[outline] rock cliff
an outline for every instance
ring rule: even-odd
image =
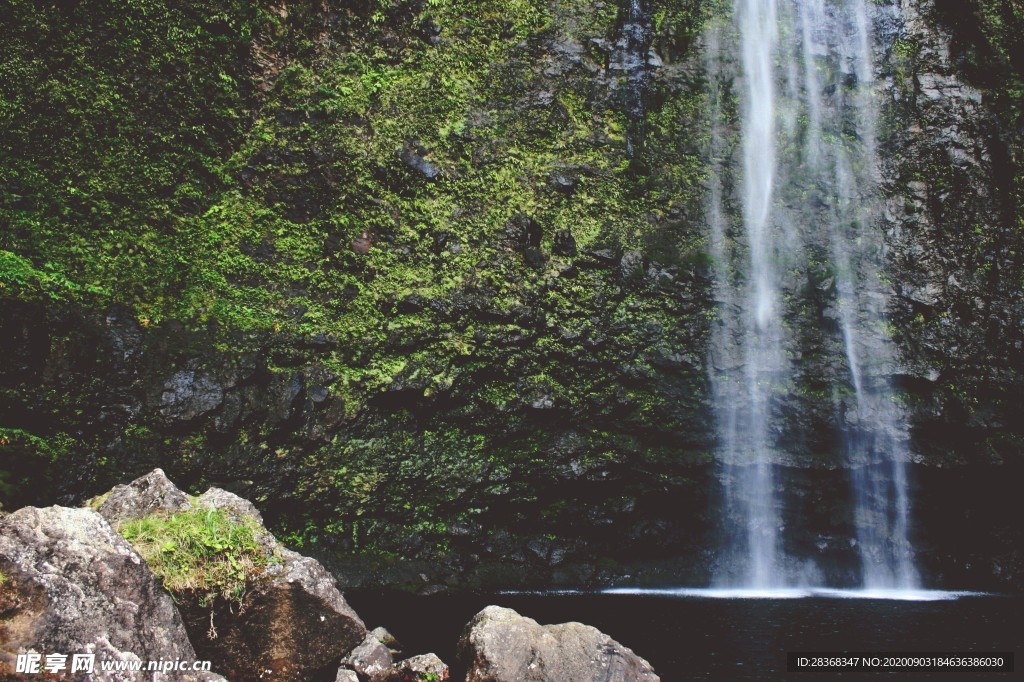
[[[9,122],[0,132],[5,173],[0,186],[0,292],[0,494],[6,507],[81,500],[161,466],[186,488],[216,486],[253,499],[286,544],[315,555],[352,583],[391,583],[432,590],[458,585],[608,583],[626,574],[701,584],[714,560],[714,433],[706,377],[713,308],[705,219],[705,29],[729,9],[721,0],[447,2],[257,3],[223,0],[201,6],[180,0],[138,17],[136,5],[96,11],[72,2],[45,8],[19,1],[0,20],[6,39],[0,57]],[[1024,23],[996,0],[888,0],[875,4],[877,69],[885,84],[881,146],[891,329],[900,350],[899,387],[911,412],[916,542],[929,580],[993,587],[1021,584],[1020,477],[1022,470],[1022,395],[1021,61],[1013,39]],[[790,513],[812,521],[795,541],[807,551],[839,541],[825,530],[839,509],[846,474],[810,443],[782,477],[804,503]],[[812,391],[803,393],[791,418],[827,434],[830,412]],[[808,282],[808,311],[818,304],[824,277]]]

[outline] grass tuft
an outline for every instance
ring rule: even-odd
[[[174,597],[197,597],[201,606],[209,606],[217,597],[242,604],[247,592],[265,576],[267,569],[277,558],[269,555],[259,541],[262,531],[253,520],[237,521],[222,510],[214,509],[186,510],[170,516],[154,515],[128,522],[119,531],[138,552]]]

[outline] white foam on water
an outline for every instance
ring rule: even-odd
[[[907,590],[899,589],[859,589],[851,590],[815,589],[813,596],[843,599],[862,599],[908,601],[949,601],[967,597],[992,596],[988,593],[967,591],[953,591],[914,589]]]
[[[571,589],[548,589],[520,590],[510,589],[508,590],[500,590],[496,593],[500,595],[523,596],[578,596],[595,594],[593,590]]]
[[[733,599],[755,599],[776,600],[810,598],[880,600],[919,602],[956,600],[965,597],[991,596],[990,593],[966,591],[878,589],[839,589],[815,587],[766,589],[722,588],[644,588],[620,587],[601,590],[601,594],[679,598]]]
[[[765,589],[745,588],[610,588],[601,591],[605,594],[639,596],[653,596],[681,598],[742,599],[793,599],[804,598],[812,596],[810,589],[794,588],[769,588]]]

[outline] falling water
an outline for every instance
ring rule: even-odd
[[[836,369],[832,397],[851,483],[862,587],[874,589],[914,589],[918,582],[908,541],[909,509],[905,468],[907,433],[891,387],[895,355],[885,329],[886,288],[880,275],[884,255],[877,206],[876,112],[868,0],[736,0],[733,25],[715,28],[707,37],[713,128],[710,154],[713,172],[709,190],[709,216],[719,318],[713,341],[711,374],[721,432],[720,452],[726,515],[736,527],[720,582],[755,589],[778,589],[820,580],[814,568],[784,552],[786,495],[778,479],[779,466],[790,461],[789,436],[781,416],[797,381],[798,335],[788,324],[813,254],[824,255],[831,276],[832,318],[837,328],[829,361]],[[739,103],[739,150],[733,153],[726,109],[732,91]]]
[[[742,565],[742,575],[729,575],[725,580],[758,589],[775,587],[779,581],[779,519],[776,508],[769,423],[772,395],[790,374],[783,345],[771,224],[775,163],[775,86],[772,61],[778,31],[774,3],[753,3],[747,12],[738,12],[742,35],[750,37],[743,42],[744,91],[742,169],[742,216],[749,259],[743,270],[750,276],[741,282],[732,272],[720,175],[716,172],[711,189],[712,256],[719,267],[717,297],[723,310],[722,323],[716,331],[713,375],[723,435],[720,459],[725,463],[726,515],[737,518],[742,529],[734,544],[745,548],[745,561],[732,557],[729,564]],[[724,154],[720,129],[713,137],[714,155]],[[717,62],[720,48],[716,34],[710,52]],[[717,89],[712,94],[719,109],[725,93]],[[714,116],[716,123],[723,118],[720,109]]]

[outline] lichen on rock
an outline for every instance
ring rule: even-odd
[[[521,616],[511,609],[489,605],[477,614],[466,626],[459,643],[459,658],[467,668],[467,682],[561,682],[568,679],[577,682],[656,682],[660,679],[646,661],[595,628],[578,623],[541,626],[535,620]]]
[[[133,673],[100,672],[100,662],[120,662],[174,660],[193,662],[201,659],[190,642],[184,624],[170,597],[134,549],[94,510],[57,507],[41,508],[27,507],[0,518],[0,568],[6,578],[0,588],[4,617],[0,625],[0,674],[14,676],[16,654],[27,652],[95,655],[96,680],[127,682]],[[191,672],[180,677],[191,682],[213,682],[221,677]]]

